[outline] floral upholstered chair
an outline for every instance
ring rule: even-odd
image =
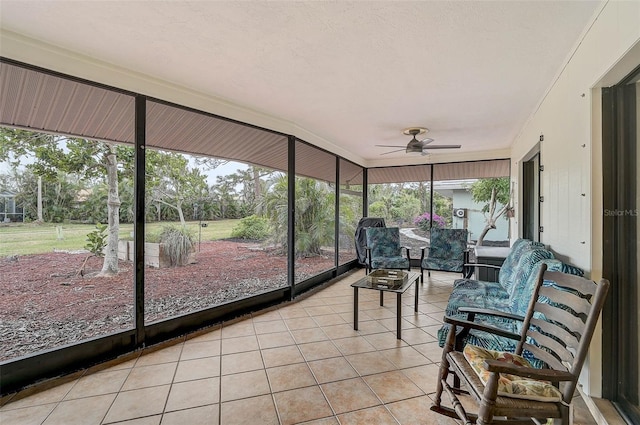
[[[443,229],[433,227],[430,232],[430,245],[427,256],[425,257],[426,246],[421,248],[421,283],[423,280],[423,272],[427,269],[429,277],[432,270],[463,273],[465,264],[469,263],[469,252],[467,245],[468,231],[465,229]]]
[[[379,227],[366,228],[366,238],[367,244],[366,249],[367,257],[366,261],[367,273],[370,273],[374,269],[405,269],[410,270],[410,259],[409,248],[400,245],[400,239],[399,228],[395,227],[389,227],[385,228]],[[403,257],[403,250],[405,250],[405,254]]]

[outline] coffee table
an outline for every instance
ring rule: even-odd
[[[384,296],[384,292],[392,292],[397,294],[397,339],[401,339],[401,320],[402,316],[401,309],[402,304],[401,297],[402,295],[412,284],[415,285],[414,310],[418,313],[418,291],[417,284],[421,274],[417,272],[409,272],[407,281],[403,283],[400,287],[394,288],[390,288],[380,285],[371,284],[366,276],[350,285],[354,288],[354,330],[358,331],[358,290],[361,288],[365,289],[378,290],[380,293],[380,306],[383,306]]]

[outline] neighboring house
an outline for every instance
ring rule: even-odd
[[[2,191],[0,194],[0,220],[5,223],[12,222],[23,222],[23,208],[16,206],[16,202],[15,199],[16,195],[14,192],[6,191]]]
[[[452,228],[461,229],[467,229],[469,232],[469,241],[476,241],[482,232],[486,224],[486,219],[482,209],[485,203],[478,203],[473,201],[471,194],[468,189],[475,180],[454,180],[452,181],[446,181],[434,182],[434,190],[442,195],[452,199],[453,211]],[[509,241],[509,221],[503,216],[496,221],[496,228],[489,231],[485,237],[485,241]],[[502,204],[498,204],[497,209],[501,208]]]

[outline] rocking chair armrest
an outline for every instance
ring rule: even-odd
[[[507,312],[496,310],[486,309],[474,307],[459,307],[458,312],[467,314],[467,320],[473,321],[476,315],[482,315],[503,318],[520,321],[523,322],[525,317]]]
[[[449,316],[445,316],[443,320],[444,322],[452,325],[455,327],[460,327],[466,330],[474,329],[490,333],[496,335],[515,340],[518,340],[522,337],[518,334],[513,333],[497,327],[485,324],[470,321]]]
[[[551,369],[542,369],[520,366],[507,362],[496,360],[484,360],[483,364],[484,368],[490,372],[503,373],[540,380],[544,380],[554,382],[571,381],[575,378],[573,374],[569,372]]]

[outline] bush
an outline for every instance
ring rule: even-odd
[[[163,226],[160,236],[160,240],[164,247],[164,251],[168,258],[171,266],[180,266],[188,264],[188,258],[194,247],[193,232],[189,231],[186,227],[168,226]]]
[[[432,223],[434,227],[442,228],[446,226],[446,223],[444,218],[434,213],[432,217],[428,212],[418,216],[414,220],[414,224],[418,226],[421,230],[426,231],[430,230]]]
[[[100,257],[103,255],[103,250],[107,243],[107,224],[96,223],[96,227],[93,231],[88,233],[87,236],[85,248],[89,251],[94,255]]]
[[[240,222],[232,229],[231,236],[233,238],[253,240],[265,240],[270,234],[269,225],[267,219],[259,217],[255,215],[251,215],[240,220]]]

